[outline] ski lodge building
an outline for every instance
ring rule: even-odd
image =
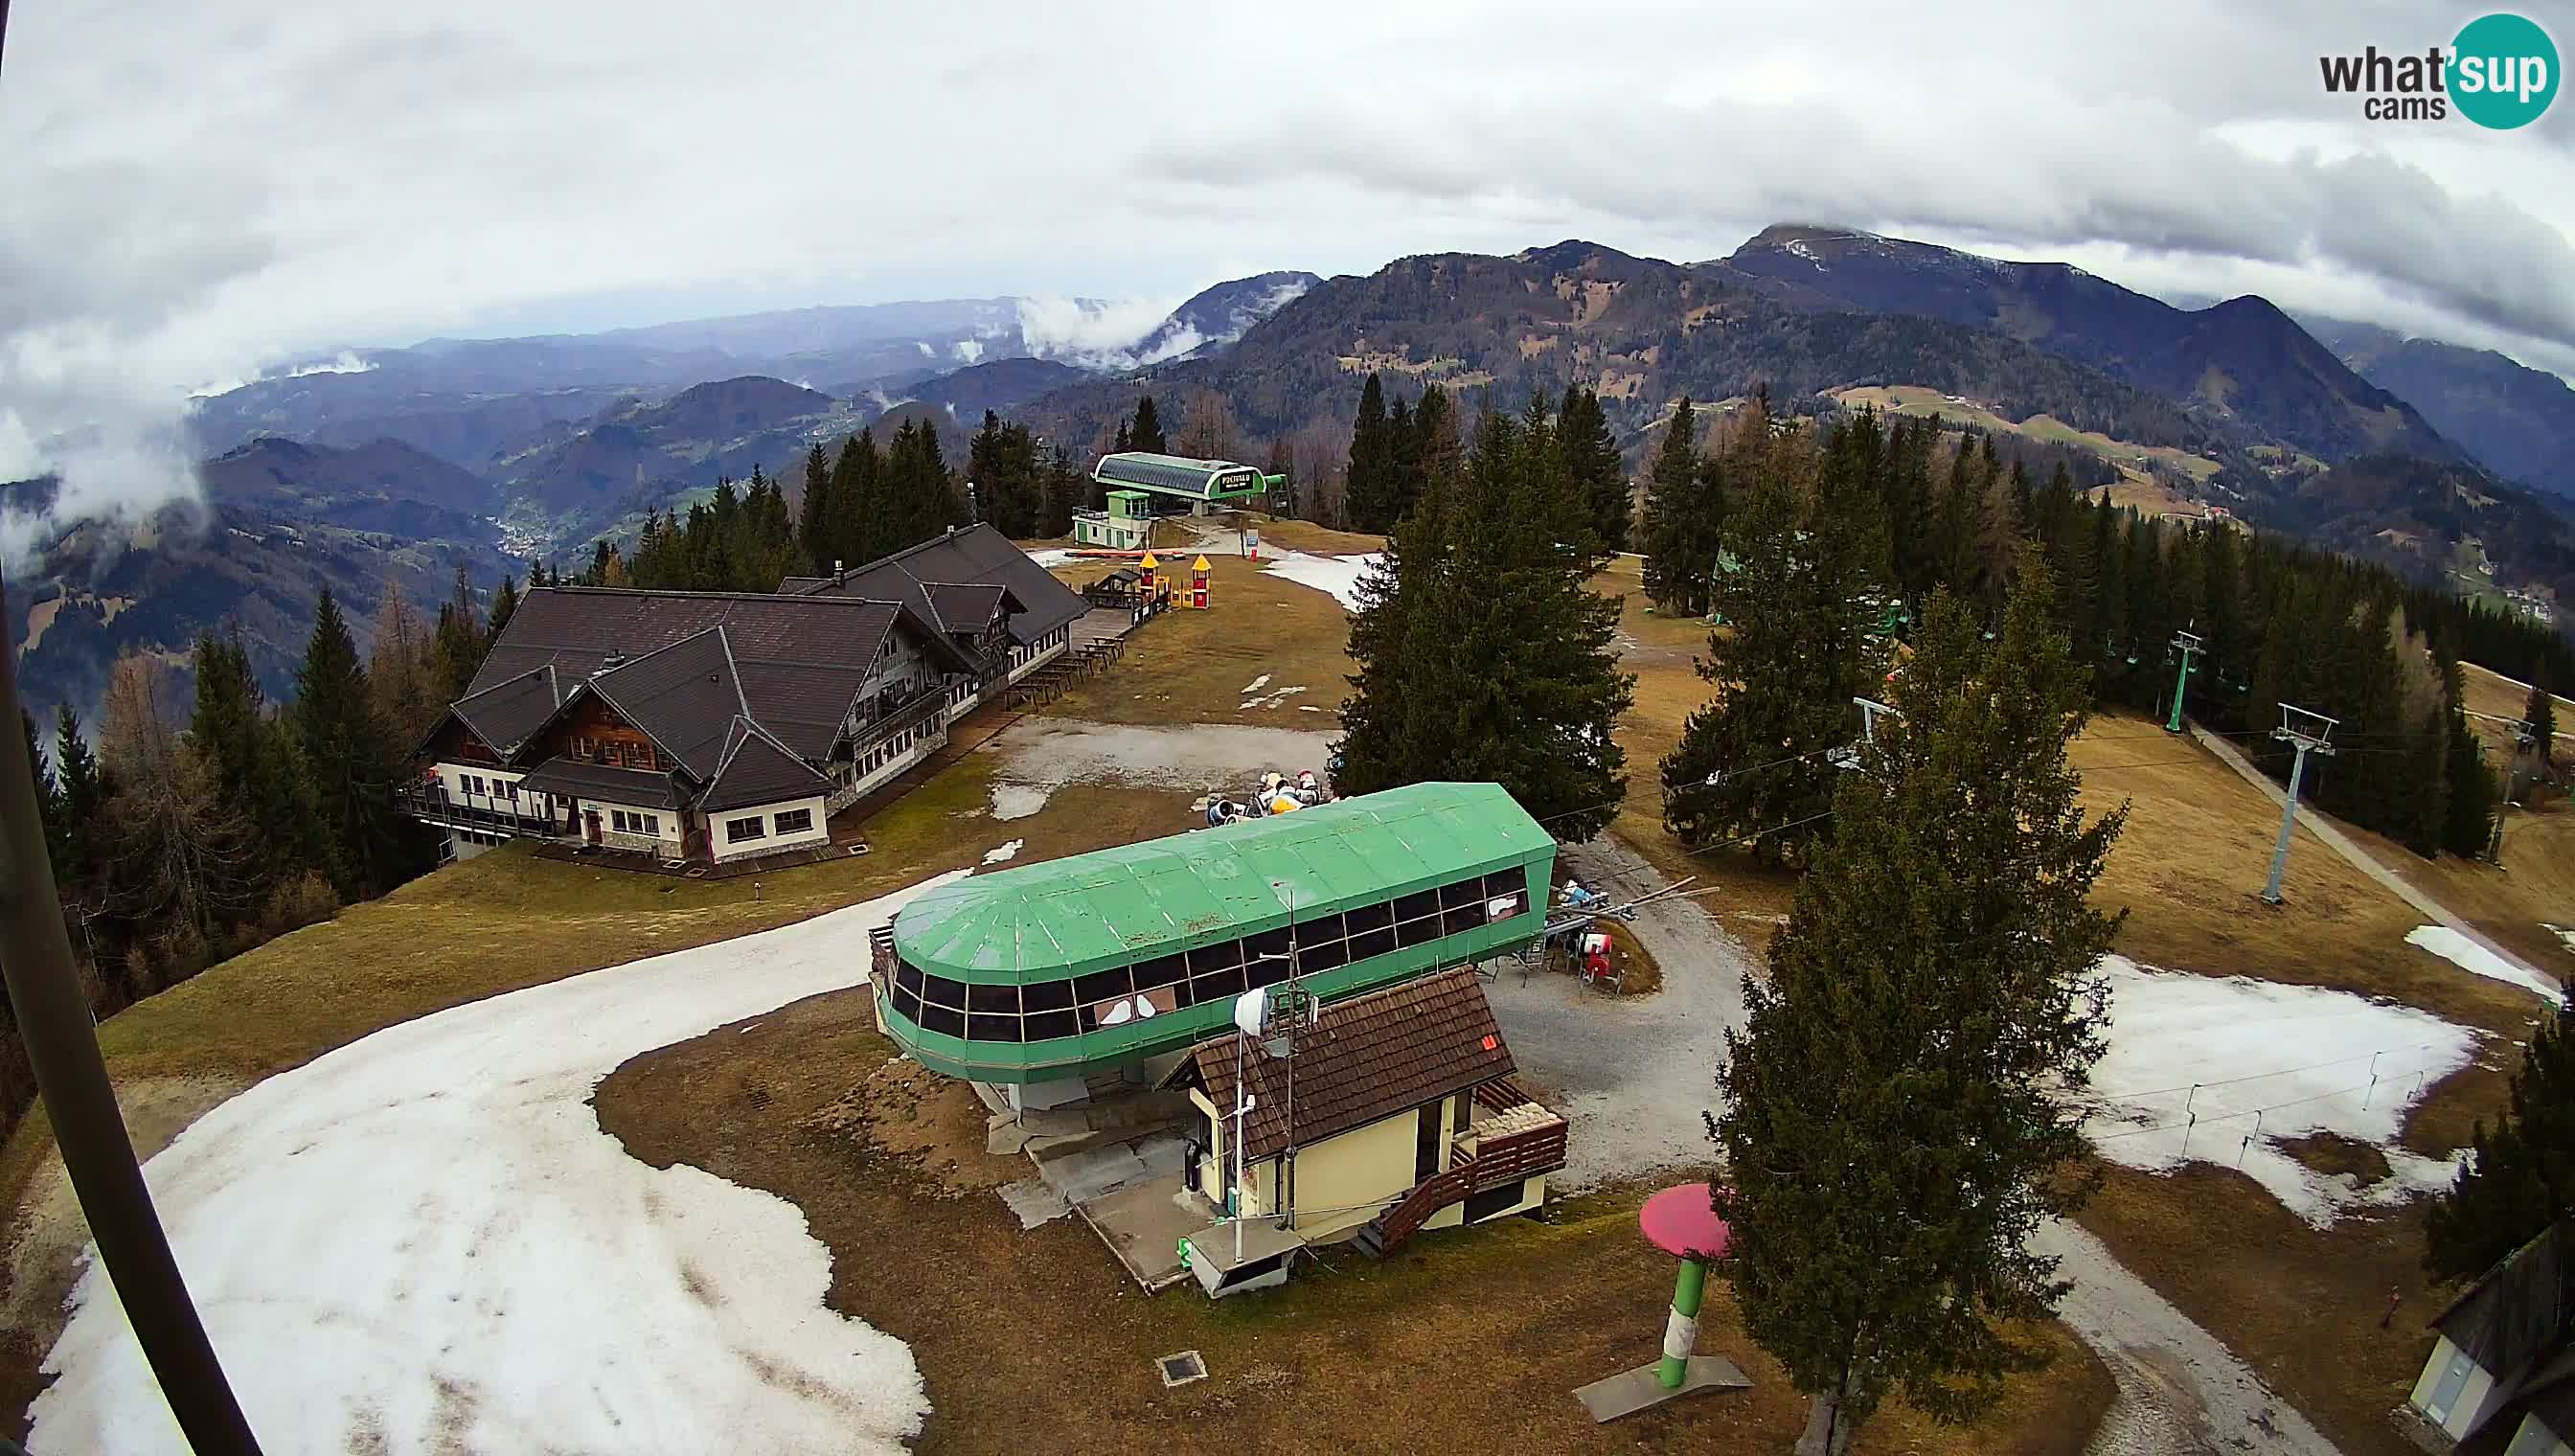
[[[453,704],[419,751],[423,775],[403,796],[414,816],[446,832],[450,855],[464,858],[515,836],[558,839],[708,864],[829,843],[828,817],[930,754],[957,720],[1066,651],[1071,624],[1086,611],[1083,600],[986,524],[955,530],[869,565],[823,578],[789,578],[778,594],[708,593],[565,587],[531,589],[496,641],[465,697]]]

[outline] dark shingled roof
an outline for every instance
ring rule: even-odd
[[[739,663],[798,663],[866,668],[899,612],[911,615],[913,628],[962,669],[970,665],[918,609],[863,593],[806,595],[655,592],[592,588],[531,589],[491,649],[468,692],[475,695],[545,665],[557,668],[567,699],[572,685],[596,674],[613,654],[631,661],[720,625],[726,627]]]
[[[723,755],[711,782],[699,800],[698,807],[712,813],[752,804],[766,804],[793,797],[828,795],[832,782],[751,721],[736,716],[729,727]]]
[[[978,633],[1007,605],[1013,612],[1025,611],[1025,605],[1003,585],[979,583],[933,583],[928,585],[927,593],[931,609],[940,627],[951,633]]]
[[[2575,1295],[2575,1266],[2570,1266],[2565,1222],[2551,1227],[2489,1270],[2432,1321],[2434,1327],[2503,1385],[2519,1380],[2533,1364],[2545,1359],[2564,1341],[2570,1323],[2570,1295]]]
[[[781,589],[813,596],[849,595],[904,602],[931,623],[944,621],[937,592],[971,584],[1005,587],[1019,607],[1009,626],[1014,643],[1026,647],[1083,615],[1089,609],[1080,597],[988,524],[980,523],[932,538],[913,547],[828,579],[791,578]],[[946,619],[945,631],[969,632],[980,629],[991,615],[988,609],[971,623]]]
[[[1473,970],[1461,966],[1322,1006],[1315,1026],[1300,1034],[1295,1069],[1295,1142],[1306,1145],[1515,1071],[1513,1060]],[[1272,1059],[1257,1042],[1244,1050],[1244,1078],[1256,1100],[1246,1135],[1246,1156],[1257,1161],[1288,1146],[1286,1061]],[[1235,1107],[1238,1032],[1201,1045],[1166,1078],[1165,1085],[1197,1084],[1221,1110]]]
[[[516,677],[502,680],[453,704],[451,712],[483,742],[506,756],[555,714],[571,684],[566,683],[550,664],[532,668]]]
[[[558,755],[531,771],[521,782],[522,790],[596,799],[638,806],[678,808],[681,801],[680,791],[668,773],[583,762]]]
[[[646,733],[686,767],[692,777],[703,782],[716,772],[726,746],[728,726],[746,711],[743,688],[723,626],[716,626],[596,675],[587,688],[613,705],[624,720]]]

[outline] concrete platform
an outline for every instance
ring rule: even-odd
[[[1578,1388],[1575,1393],[1596,1423],[1605,1423],[1676,1399],[1708,1391],[1748,1389],[1751,1383],[1731,1361],[1715,1355],[1690,1355],[1684,1380],[1678,1388],[1666,1388],[1657,1380],[1656,1366],[1651,1363]]]
[[[1179,1174],[1145,1180],[1074,1205],[1143,1288],[1150,1294],[1190,1278],[1179,1253],[1180,1240],[1205,1228],[1218,1211],[1209,1201],[1184,1188]]]

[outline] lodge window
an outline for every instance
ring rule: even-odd
[[[728,843],[762,839],[765,835],[764,819],[759,814],[734,818],[725,821]]]
[[[775,814],[775,831],[781,834],[810,831],[812,827],[812,811],[808,809],[799,809]]]
[[[612,826],[616,831],[659,836],[659,823],[658,814],[611,809]]]
[[[1245,937],[1069,978],[1018,985],[973,983],[926,975],[907,961],[899,964],[891,997],[896,1010],[926,1029],[990,1041],[1035,1042],[1071,1036],[1109,1024],[1136,1024],[1135,997],[1149,998],[1158,1012],[1215,1002],[1288,979],[1290,930],[1283,925]],[[1297,921],[1292,929],[1298,968],[1309,975],[1486,925],[1528,910],[1525,870],[1513,868]],[[1496,912],[1497,901],[1511,905],[1507,913]]]

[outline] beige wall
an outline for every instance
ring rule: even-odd
[[[720,861],[783,848],[819,843],[829,839],[825,799],[819,796],[708,814],[714,857]],[[735,819],[759,817],[765,830],[761,838],[736,841],[729,840],[727,825]],[[806,830],[781,833],[776,826],[777,816],[801,809],[810,812],[811,826]]]
[[[1418,1109],[1406,1110],[1299,1150],[1296,1168],[1297,1231],[1310,1239],[1325,1238],[1370,1220],[1382,1205],[1412,1188]],[[1208,1123],[1209,1150],[1201,1160],[1200,1185],[1220,1205],[1232,1176],[1231,1145],[1232,1123],[1201,1090],[1193,1088],[1188,1095]],[[1275,1156],[1252,1165],[1246,1175],[1246,1216],[1277,1212],[1278,1160]],[[1526,1179],[1522,1199],[1479,1222],[1524,1211],[1543,1200],[1544,1177]],[[1440,1168],[1448,1166],[1455,1102],[1453,1095],[1441,1103]],[[1438,1211],[1424,1226],[1435,1229],[1462,1225],[1462,1202]]]

